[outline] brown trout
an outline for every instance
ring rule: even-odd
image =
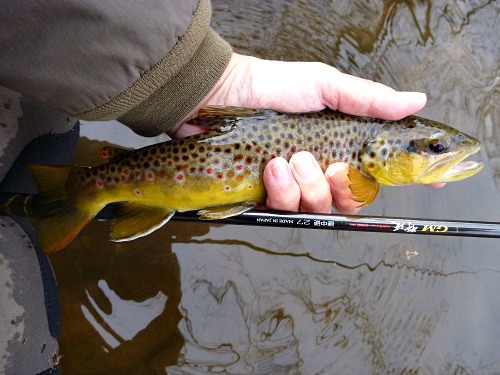
[[[33,219],[41,248],[46,253],[52,253],[66,246],[105,205],[114,202],[127,202],[118,206],[111,224],[111,239],[115,241],[131,240],[143,236],[164,225],[176,211],[200,210],[201,218],[223,218],[239,214],[266,200],[266,195],[262,177],[265,164],[273,158],[280,156],[288,160],[295,153],[302,150],[312,152],[324,171],[332,163],[340,161],[349,163],[350,188],[361,205],[370,204],[375,198],[381,185],[428,184],[455,181],[474,175],[482,169],[482,163],[462,160],[481,149],[479,141],[441,123],[413,116],[397,121],[391,121],[347,115],[331,110],[302,114],[291,114],[232,107],[207,107],[191,123],[208,126],[211,131],[134,150],[104,148],[102,156],[111,157],[107,163],[94,167],[56,166],[33,165],[29,168],[35,179],[39,192],[32,203],[41,216]]]

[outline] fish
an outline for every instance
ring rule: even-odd
[[[109,203],[121,202],[114,211],[110,226],[110,239],[117,242],[131,240],[147,235],[167,223],[175,212],[198,210],[201,219],[220,219],[240,214],[266,201],[266,193],[263,181],[263,172],[266,164],[275,157],[282,157],[288,160],[300,150],[312,153],[324,171],[334,162],[347,162],[350,188],[361,207],[373,203],[381,185],[393,186],[413,184],[430,184],[457,181],[478,173],[484,167],[481,161],[462,161],[480,150],[481,144],[478,140],[441,123],[415,116],[411,116],[395,121],[349,115],[329,109],[308,113],[283,113],[270,110],[211,106],[200,110],[198,117],[188,122],[211,129],[206,132],[133,150],[110,147],[102,149],[101,156],[107,160],[102,164],[94,167],[72,166],[29,165],[28,169],[33,176],[39,192],[32,200],[32,206],[37,215],[31,219],[36,230],[39,244],[44,253],[50,254],[62,249]]]

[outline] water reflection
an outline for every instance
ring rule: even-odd
[[[68,248],[52,257],[59,282],[63,307],[61,349],[65,373],[155,373],[186,374],[215,373],[244,374],[311,374],[358,373],[389,374],[494,373],[500,371],[497,356],[500,306],[495,287],[500,284],[498,240],[371,234],[344,232],[212,226],[171,223],[148,237],[130,243],[114,244],[107,242],[108,223],[93,222]],[[363,211],[368,214],[500,221],[500,44],[500,3],[492,1],[375,1],[279,0],[260,2],[215,0],[213,25],[238,51],[275,59],[324,61],[350,73],[380,81],[400,89],[426,91],[430,101],[422,114],[478,136],[484,143],[485,171],[476,177],[436,191],[422,187],[383,189],[375,205]]]

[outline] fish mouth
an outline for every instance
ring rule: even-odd
[[[457,181],[467,178],[476,174],[482,170],[484,166],[483,162],[479,161],[462,161],[472,154],[461,152],[459,153],[448,157],[441,160],[430,167],[424,174],[424,176],[428,176],[432,181],[424,183],[443,183]]]
[[[471,176],[477,173],[482,170],[484,166],[483,162],[479,161],[463,161],[459,162],[446,171],[442,176],[442,182],[448,182],[460,180]]]

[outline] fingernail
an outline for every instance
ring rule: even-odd
[[[318,166],[317,162],[312,155],[309,154],[305,157],[299,159],[295,159],[293,162],[294,169],[303,180],[309,180],[313,179],[317,177],[317,170]]]
[[[273,177],[276,183],[280,185],[287,185],[289,181],[290,177],[289,171],[288,168],[288,163],[283,159],[279,159],[274,162],[274,163],[271,170],[272,174]]]

